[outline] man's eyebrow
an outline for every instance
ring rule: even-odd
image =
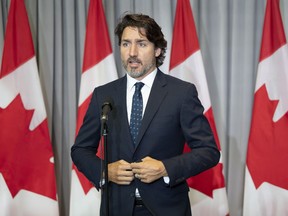
[[[138,44],[138,42],[147,42],[150,40],[146,39],[137,39],[135,40]],[[131,40],[129,39],[122,39],[121,42],[131,42]]]
[[[148,40],[146,39],[137,39],[136,42],[148,42]]]
[[[122,39],[121,42],[130,42],[132,40],[126,39]]]

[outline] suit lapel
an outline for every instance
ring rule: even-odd
[[[138,146],[150,123],[154,117],[167,93],[167,89],[165,87],[167,83],[164,74],[160,71],[158,70],[157,74],[154,81],[150,94],[145,111],[142,121],[142,125],[141,126],[140,131],[136,140],[136,146]]]

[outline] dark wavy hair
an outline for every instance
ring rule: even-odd
[[[167,42],[165,39],[160,26],[155,22],[155,20],[147,15],[139,14],[126,14],[125,16],[121,18],[118,24],[115,29],[115,33],[118,37],[118,44],[120,47],[123,32],[126,27],[134,27],[138,28],[139,32],[145,34],[144,36],[146,36],[148,40],[154,44],[156,48],[160,48],[161,50],[161,54],[157,57],[156,58],[156,66],[158,67],[162,65],[165,58],[165,55],[167,47]],[[144,28],[145,32],[141,31]]]

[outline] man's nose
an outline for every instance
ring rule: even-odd
[[[131,56],[137,56],[138,52],[138,49],[136,44],[132,44],[130,47],[129,54]]]

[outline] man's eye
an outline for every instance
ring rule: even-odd
[[[129,44],[127,42],[123,42],[122,45],[123,47],[127,47]]]
[[[141,47],[145,47],[146,45],[146,43],[139,43],[140,48]]]

